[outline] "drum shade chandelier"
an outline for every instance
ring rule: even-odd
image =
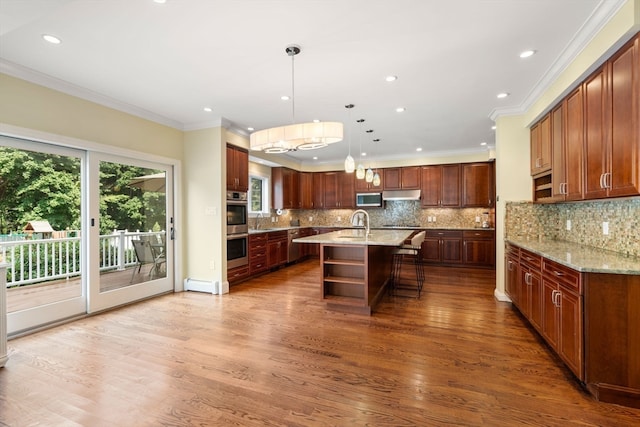
[[[266,153],[284,153],[289,151],[318,149],[343,140],[343,124],[339,122],[321,122],[295,123],[295,116],[294,57],[301,52],[300,46],[296,45],[288,45],[285,50],[287,55],[291,57],[292,69],[292,124],[262,130],[254,132],[250,135],[250,149],[255,150],[262,151]]]

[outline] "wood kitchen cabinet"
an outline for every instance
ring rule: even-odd
[[[542,281],[541,272],[542,258],[538,255],[534,254],[521,248],[519,266],[518,270],[519,274],[517,281],[519,289],[520,305],[522,314],[527,318],[536,329],[540,330],[542,327]]]
[[[288,232],[284,230],[282,231],[275,231],[267,233],[267,262],[268,268],[274,268],[286,264],[288,259]]]
[[[268,270],[269,267],[267,263],[267,233],[259,233],[257,234],[250,234],[248,239],[249,273],[251,276],[262,272]]]
[[[324,173],[318,173],[313,173],[312,178],[313,197],[312,202],[312,209],[323,209],[324,207],[325,192],[324,177]]]
[[[492,230],[466,230],[462,232],[463,238],[463,261],[466,265],[482,267],[495,267],[495,232]]]
[[[354,173],[348,173],[340,171],[328,172],[324,173],[324,208],[332,209],[333,208],[355,208],[355,192]]]
[[[227,279],[230,285],[234,285],[248,278],[250,273],[249,272],[249,265],[237,267],[231,269],[227,269]]]
[[[640,63],[639,38],[637,35],[585,81],[583,86],[585,95],[585,177],[585,198],[592,199],[610,197],[631,196],[640,194],[640,131]]]
[[[551,169],[551,115],[549,113],[531,128],[531,139],[530,143],[531,153],[531,175],[534,176]]]
[[[580,200],[584,199],[583,186],[583,159],[584,135],[583,104],[582,87],[577,87],[552,113],[552,143],[553,151],[551,172],[553,185],[551,197],[555,201],[569,201]]]
[[[364,179],[355,179],[355,193],[380,192],[383,190],[383,178],[381,175],[380,185],[374,185],[373,182],[368,182]]]
[[[304,209],[314,209],[314,196],[313,177],[313,173],[309,172],[299,172],[299,208]]]
[[[462,251],[462,231],[450,230],[427,230],[425,239],[422,245],[422,258],[425,263],[435,263],[448,265],[453,264],[461,264],[463,260]]]
[[[421,207],[460,207],[461,201],[461,168],[460,164],[451,164],[449,165],[439,165],[423,166],[420,173],[421,179]]]
[[[384,190],[418,189],[420,189],[421,182],[420,181],[420,166],[411,166],[407,167],[383,168],[383,182],[382,182]]]
[[[477,163],[470,163],[462,164],[462,183],[463,187],[462,192],[462,207],[493,207],[494,189],[494,173],[493,162],[479,162]]]
[[[272,170],[272,205],[274,209],[294,209],[299,208],[300,204],[299,199],[299,172],[285,167],[274,167]]]
[[[248,151],[230,144],[227,144],[226,153],[226,169],[227,171],[226,178],[227,191],[236,191],[247,192],[249,187],[248,168]]]
[[[512,245],[506,244],[505,251],[505,291],[510,298],[513,304],[519,307],[521,299],[520,295],[519,280],[520,276],[519,269],[519,248]]]

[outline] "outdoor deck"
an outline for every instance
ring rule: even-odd
[[[78,297],[82,295],[81,280],[80,276],[69,279],[62,279],[39,284],[27,285],[7,289],[7,312],[9,313]],[[105,272],[101,273],[101,282],[100,291],[104,292],[124,287],[129,286],[132,274],[132,269],[137,267],[129,267],[123,270]],[[140,273],[136,273],[132,284],[140,283],[148,279],[148,274],[153,265],[149,264],[142,265]]]

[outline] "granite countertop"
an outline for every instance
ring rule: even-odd
[[[640,258],[569,242],[553,240],[532,240],[513,238],[508,238],[505,241],[525,249],[578,271],[583,272],[615,274],[640,275]]]
[[[473,231],[495,231],[495,228],[465,227],[431,227],[433,226],[426,227],[418,225],[419,226],[404,226],[382,227],[376,227],[378,226],[371,227],[371,230],[430,230]],[[306,226],[295,226],[273,227],[260,228],[256,229],[252,228],[247,232],[250,234],[256,234],[277,231],[305,228],[328,229],[340,228],[344,230],[361,229],[362,227],[328,225],[308,225]]]
[[[294,243],[309,243],[332,244],[360,245],[373,246],[400,246],[412,234],[412,230],[400,230],[378,229],[372,230],[369,236],[364,235],[367,234],[363,228],[357,229],[345,229],[327,233],[299,238],[293,240]]]

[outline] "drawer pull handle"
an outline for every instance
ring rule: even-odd
[[[559,277],[561,277],[565,275],[561,272],[557,271],[554,270],[554,274]]]

